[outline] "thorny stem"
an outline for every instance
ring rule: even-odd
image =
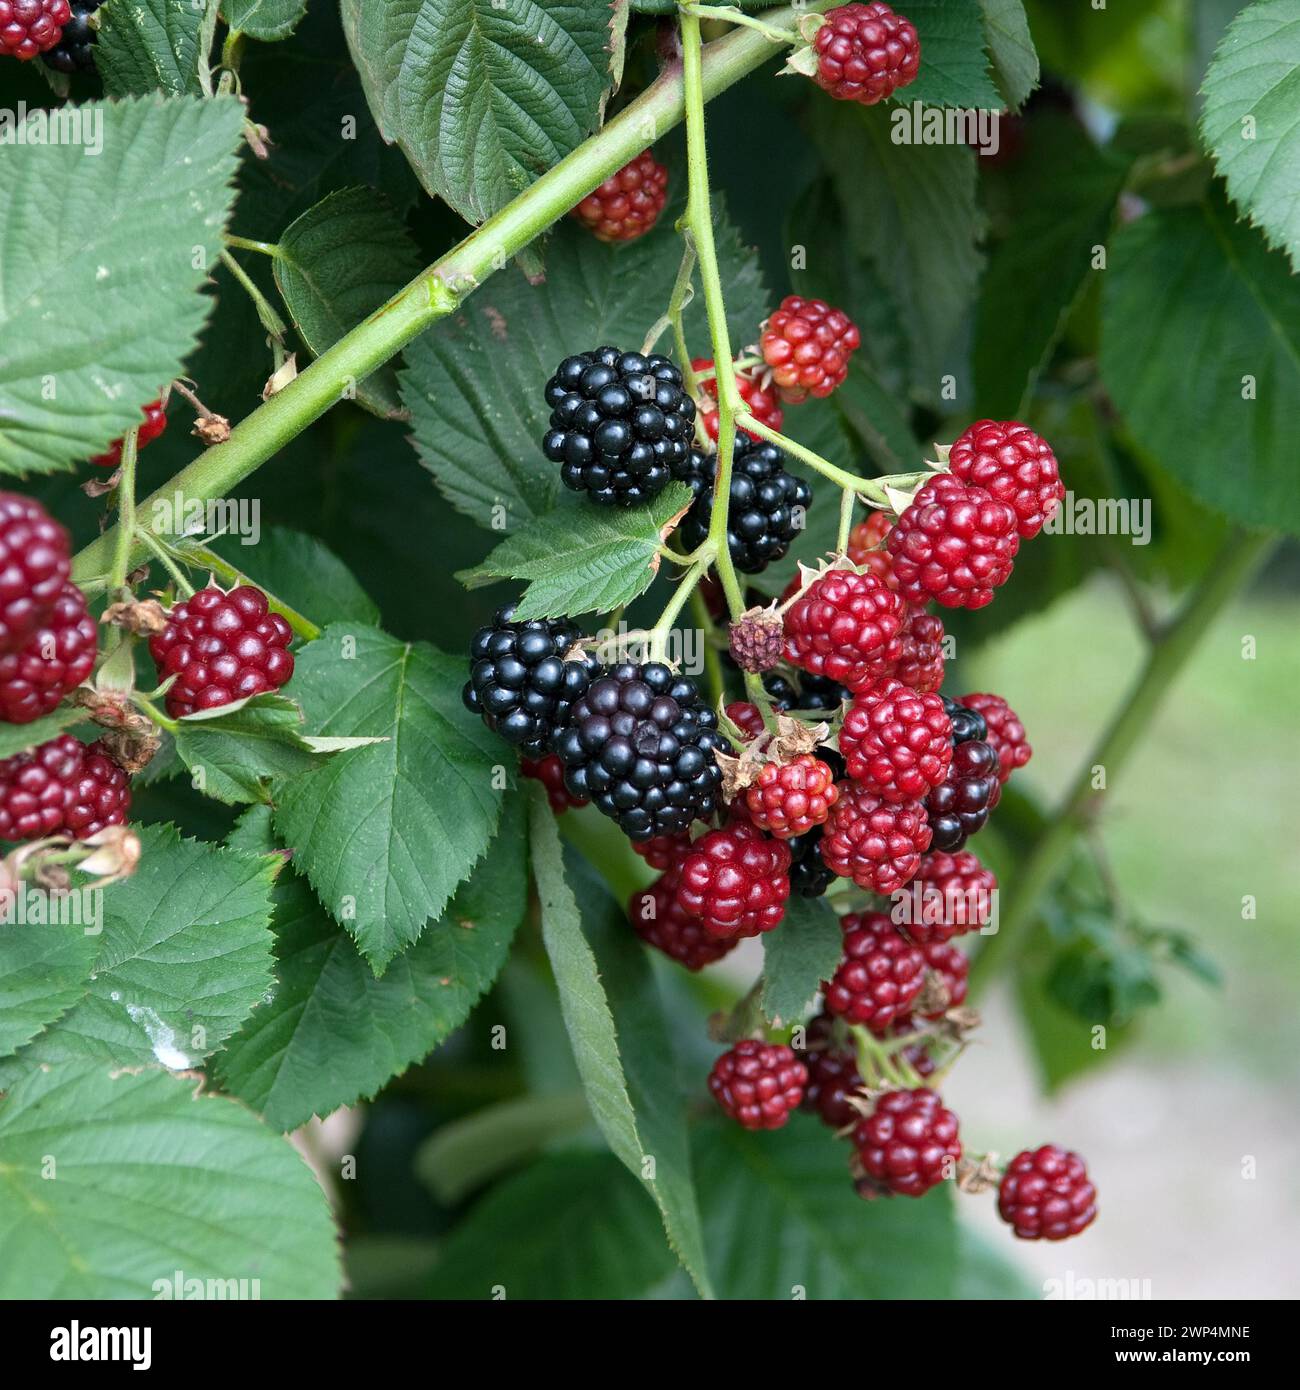
[[[1103,768],[1109,789],[1177,677],[1221,611],[1251,577],[1277,543],[1276,535],[1250,535],[1234,530],[1178,613],[1151,647],[1145,665],[1132,690],[1080,768],[1060,808],[1046,826],[1018,872],[996,934],[986,937],[971,970],[972,994],[987,984],[995,967],[1020,941],[1036,916],[1039,903],[1059,875],[1078,832],[1098,810],[1104,793],[1093,790],[1094,768]]]
[[[210,447],[145,502],[172,495],[177,490],[203,501],[224,496],[344,397],[352,383],[364,379],[437,321],[454,313],[474,290],[590,192],[645,148],[648,130],[662,135],[682,119],[685,108],[684,70],[673,64],[600,130],[310,364],[289,384],[236,425],[227,441]],[[739,28],[708,46],[701,68],[702,98],[711,99],[771,58],[772,46],[762,35]],[[118,537],[110,530],[80,552],[73,567],[76,580],[92,580],[106,573]],[[816,0],[812,6],[788,6],[768,14],[768,22],[777,27],[794,22],[800,14],[825,8],[830,0]],[[211,0],[209,14],[216,17],[217,3]]]

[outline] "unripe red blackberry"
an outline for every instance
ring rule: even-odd
[[[143,448],[161,435],[165,430],[167,421],[162,400],[158,399],[141,407],[145,422],[137,427],[137,451]],[[93,465],[105,468],[117,468],[120,464],[124,438],[117,438],[104,453],[91,457],[89,462]]]
[[[540,781],[545,788],[552,813],[559,816],[569,809],[585,806],[588,802],[569,793],[565,785],[563,764],[555,754],[548,754],[540,759],[520,758],[520,770],[522,775]]]
[[[930,846],[931,832],[924,805],[919,802],[887,803],[852,781],[839,783],[840,798],[829,814],[820,847],[825,866],[869,891],[886,896],[907,883],[915,873],[922,854]]]
[[[817,30],[812,46],[818,63],[814,81],[834,98],[871,106],[891,96],[896,90],[914,81],[918,74],[921,49],[915,26],[885,3],[850,3],[827,10],[824,24]]]
[[[844,916],[841,923],[844,930],[844,955],[831,980],[822,986],[827,1012],[883,1035],[897,1019],[907,1017],[924,983],[925,959],[922,951],[904,938],[885,914],[869,912]]]
[[[749,1130],[775,1129],[784,1125],[792,1111],[798,1108],[808,1079],[806,1067],[788,1046],[743,1039],[716,1060],[708,1080],[709,1089],[724,1113]]]
[[[60,833],[83,840],[109,825],[125,823],[130,798],[128,776],[100,743],[85,745],[66,733],[28,751],[0,761],[0,841],[29,841]]]
[[[954,937],[985,928],[991,920],[997,887],[996,876],[969,851],[954,854],[932,850],[923,856],[910,884],[895,895],[891,910],[891,917],[917,945],[948,942]]]
[[[619,242],[637,239],[652,228],[663,210],[667,199],[668,168],[655,160],[648,148],[626,164],[574,207],[571,214],[602,242]]]
[[[766,730],[762,715],[757,706],[747,701],[734,701],[725,707],[726,716],[746,734],[746,741],[761,736]]]
[[[887,541],[900,594],[908,603],[920,605],[933,600],[944,606],[978,609],[992,601],[993,591],[1010,577],[1019,543],[1015,510],[980,488],[972,487],[949,473],[939,473],[919,489],[890,532]]]
[[[739,393],[749,412],[758,421],[777,431],[781,430],[785,415],[774,392],[759,382],[750,372],[738,370],[735,374]],[[719,429],[719,415],[716,407],[717,391],[712,359],[698,358],[692,360],[692,369],[697,375],[699,389],[705,398],[701,405],[701,415],[708,437],[716,443]],[[743,429],[744,436],[756,440],[760,437]],[[698,379],[700,372],[710,373],[702,379]]]
[[[215,587],[204,588],[172,608],[165,628],[148,642],[161,681],[177,676],[166,696],[166,711],[175,718],[224,706],[241,699],[281,688],[293,675],[294,659],[288,648],[294,636],[285,619],[269,612],[266,594],[246,584],[225,592]]]
[[[660,951],[689,970],[697,971],[723,958],[739,944],[740,938],[723,939],[709,933],[698,919],[681,907],[676,897],[677,869],[669,869],[645,890],[631,895],[628,906],[629,921],[642,941]]]
[[[1056,512],[1065,493],[1056,458],[1049,444],[1026,426],[1016,421],[999,422],[985,419],[970,425],[951,446],[947,464],[953,475],[967,483],[985,490],[994,498],[1011,506],[1016,514],[1018,533],[1023,540],[1033,538]]]
[[[97,627],[87,611],[84,595],[77,586],[66,582],[48,618],[20,649],[0,655],[0,720],[16,724],[29,723],[52,711],[66,694],[90,676],[97,652]]]
[[[798,1053],[808,1069],[808,1081],[801,1106],[804,1111],[817,1114],[828,1127],[839,1131],[856,1122],[861,1113],[850,1103],[850,1097],[857,1095],[862,1083],[854,1050],[837,1042],[835,1038],[835,1019],[824,1013],[813,1018],[806,1027],[805,1047]]]
[[[0,54],[6,53],[21,60],[29,60],[55,47],[62,37],[62,28],[71,20],[71,11],[68,0],[0,0]]]
[[[1028,742],[1024,727],[1016,714],[1002,697],[993,694],[979,692],[961,696],[960,704],[984,717],[987,732],[985,739],[994,749],[998,757],[1000,783],[1005,784],[1013,771],[1027,764],[1032,756],[1032,747]]]
[[[965,1001],[968,989],[969,959],[958,947],[950,943],[933,942],[921,948],[924,959],[924,985],[914,1004],[914,1013],[919,1017],[930,1020],[942,1018],[949,1010],[959,1008]]]
[[[832,570],[812,581],[786,612],[786,658],[792,665],[855,690],[888,670],[901,654],[900,632],[905,613],[898,595],[873,575],[862,575],[846,570]]]
[[[919,694],[892,677],[882,677],[859,689],[847,713],[839,735],[839,746],[851,778],[888,802],[921,800],[945,780],[952,760],[951,723],[938,694]]]
[[[783,919],[790,891],[789,872],[791,856],[788,847],[780,841],[765,836],[749,822],[735,820],[725,827],[702,836],[680,863],[677,898],[683,909],[698,918],[710,933],[725,938],[753,936],[776,928]]]
[[[953,1174],[962,1154],[957,1116],[943,1107],[938,1095],[926,1088],[886,1092],[876,1100],[871,1115],[856,1124],[852,1138],[865,1172],[892,1192],[909,1196],[920,1196]]]
[[[755,781],[746,790],[744,799],[753,825],[787,841],[823,824],[838,797],[833,771],[825,762],[811,754],[803,754],[786,763],[769,762],[761,768]]]
[[[785,297],[767,321],[760,338],[760,348],[781,398],[788,403],[799,403],[809,396],[826,397],[846,379],[850,357],[860,344],[860,331],[842,310],[833,308],[823,301],[791,295]]]
[[[900,655],[888,673],[919,693],[937,693],[943,683],[945,668],[944,646],[946,635],[942,618],[909,604],[900,634]]]
[[[644,841],[630,841],[631,847],[650,867],[662,872],[676,868],[690,849],[692,842],[688,830],[670,834],[661,834]]]
[[[71,569],[69,533],[34,499],[14,492],[0,492],[0,654],[20,648],[52,614]]]
[[[1053,1144],[1016,1154],[1007,1166],[999,1188],[998,1209],[1002,1219],[1012,1225],[1016,1236],[1023,1239],[1061,1240],[1080,1233],[1097,1217],[1096,1191],[1088,1176],[1085,1163],[1080,1156]]]
[[[893,574],[892,561],[884,543],[892,526],[892,518],[884,511],[872,510],[867,518],[853,527],[850,534],[846,552],[848,558],[853,564],[870,572],[892,589],[898,586]]]

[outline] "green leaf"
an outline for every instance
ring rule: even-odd
[[[487,1194],[443,1244],[438,1262],[424,1292],[429,1299],[625,1299],[638,1297],[671,1273],[674,1266],[652,1204],[615,1158],[607,1153],[571,1153],[545,1158]]]
[[[697,1134],[696,1160],[711,1269],[721,1298],[732,1299],[894,1299],[951,1297],[954,1287],[957,1239],[950,1195],[941,1188],[917,1200],[862,1200],[856,1195],[848,1170],[848,1147],[819,1125],[796,1117],[782,1130],[754,1135],[733,1124],[710,1124]]]
[[[583,890],[588,912],[583,915],[566,876],[557,828],[541,786],[529,788],[530,854],[541,907],[542,935],[555,977],[564,1019],[593,1118],[616,1156],[649,1190],[661,1212],[669,1241],[702,1293],[709,1294],[680,1095],[673,1072],[671,1048],[646,960],[616,905],[588,882]],[[599,959],[583,928],[585,915],[587,930],[600,946]],[[608,997],[602,979],[612,980]],[[624,1053],[619,1036],[629,1043]]]
[[[1203,83],[1204,104],[1200,126],[1202,137],[1226,181],[1231,198],[1263,232],[1269,245],[1285,249],[1294,268],[1300,269],[1300,207],[1295,170],[1300,154],[1300,16],[1291,0],[1255,0],[1235,18],[1219,46]]]
[[[143,96],[157,90],[170,95],[202,95],[198,72],[200,31],[204,7],[189,0],[106,0],[98,12],[99,29],[95,49],[95,67],[103,78],[105,94],[111,97]]]
[[[996,80],[1007,104],[1013,108],[1019,108],[1038,84],[1040,73],[1040,65],[1022,0],[980,0],[984,21],[986,39],[993,63]]]
[[[1259,234],[1236,220],[1226,203],[1216,195],[1199,207],[1150,212],[1123,229],[1115,239],[1103,292],[1101,370],[1103,381],[1135,441],[1203,503],[1243,524],[1300,531],[1300,490],[1295,487],[1295,459],[1300,456],[1300,416],[1293,407],[1300,396],[1300,286],[1281,252],[1269,252]]]
[[[979,245],[985,223],[976,201],[976,156],[967,146],[894,144],[887,112],[846,103],[818,102],[813,107],[811,129],[844,211],[848,235],[879,276],[884,292],[894,305],[908,344],[911,380],[916,391],[937,400],[944,362],[974,295],[981,266]]]
[[[88,723],[88,714],[84,708],[62,704],[49,714],[27,724],[21,725],[0,724],[0,760],[24,752],[76,726]]]
[[[768,1019],[788,1025],[800,1020],[823,980],[828,980],[835,970],[843,954],[843,932],[835,913],[824,899],[808,899],[796,894],[789,899],[784,920],[779,927],[764,936],[763,1011]]]
[[[222,0],[222,13],[229,26],[261,41],[279,41],[291,35],[306,11],[306,0]]]
[[[222,537],[211,548],[259,585],[321,626],[345,621],[373,626],[379,620],[378,608],[340,558],[316,537],[283,527],[268,528],[251,547],[243,545],[237,536]]]
[[[872,461],[881,472],[912,472],[921,469],[925,452],[916,439],[905,412],[879,379],[870,366],[856,357],[850,363],[847,379],[835,394],[835,401],[845,421],[867,450]]]
[[[322,736],[384,737],[386,742],[345,753],[289,784],[278,801],[275,826],[329,912],[350,931],[377,976],[393,957],[418,939],[428,919],[441,915],[455,889],[486,850],[496,828],[503,796],[493,772],[508,764],[508,751],[461,702],[465,666],[424,643],[405,644],[376,629],[335,623],[298,655],[293,686],[311,729]]]
[[[441,917],[377,980],[348,934],[323,911],[305,881],[286,869],[274,890],[275,986],[272,999],[257,1008],[212,1063],[219,1084],[262,1113],[268,1124],[285,1131],[374,1094],[389,1080],[424,1058],[460,1027],[501,970],[527,901],[522,806],[510,798],[489,858],[459,890]],[[254,808],[241,821],[230,842],[241,847],[272,849],[266,808]]]
[[[631,601],[648,588],[661,567],[658,548],[670,527],[692,502],[692,493],[685,484],[673,483],[647,506],[614,511],[565,506],[500,544],[483,563],[456,576],[472,589],[507,577],[531,581],[514,614],[518,620],[581,614],[590,611],[606,613]]]
[[[1027,399],[1064,330],[1071,311],[1098,272],[1092,267],[1096,246],[1106,246],[1128,162],[1097,148],[1072,118],[1045,115],[1034,120],[1034,136],[1018,166],[1014,189],[1016,215],[1007,238],[993,252],[983,284],[976,317],[975,378],[980,410],[996,418],[1020,418]],[[1070,168],[1069,180],[1060,179],[1061,168]]]
[[[1051,952],[1039,946],[1022,957],[1016,965],[1015,987],[1020,1016],[1045,1090],[1053,1093],[1066,1083],[1108,1061],[1115,1050],[1133,1039],[1132,1025],[1110,1025],[1099,1027],[1062,1005],[1047,987],[1044,978]]]
[[[570,222],[556,228],[547,243],[546,282],[532,286],[515,266],[500,273],[466,302],[456,316],[409,345],[400,381],[403,404],[410,411],[417,450],[451,504],[489,530],[515,532],[554,509],[560,489],[559,466],[544,458],[540,446],[550,420],[542,389],[564,354],[605,344],[639,348],[659,309],[647,303],[646,285],[672,285],[682,250],[666,211],[659,229],[621,248],[602,244]],[[734,342],[750,342],[771,306],[753,254],[743,249],[736,232],[719,216],[716,236]],[[710,355],[701,297],[686,314],[688,339],[701,354]]]
[[[317,357],[389,299],[420,270],[420,257],[413,241],[383,195],[370,188],[351,188],[331,194],[292,223],[282,235],[273,267],[276,283],[297,329],[311,352]],[[356,385],[357,401],[383,419],[402,416],[395,367],[390,362]]]
[[[111,1071],[98,1063],[37,1070],[0,1096],[0,1169],[7,1190],[0,1204],[0,1242],[10,1257],[0,1263],[0,1299],[84,1299],[185,1297],[171,1290],[177,1269],[185,1280],[220,1281],[208,1297],[238,1297],[236,1280],[248,1280],[243,1297],[329,1299],[339,1295],[339,1249],[327,1199],[306,1164],[287,1141],[265,1129],[243,1106],[221,1097],[197,1094],[197,1079],[173,1076],[161,1070]]]
[[[0,1058],[11,1055],[56,1021],[85,995],[100,942],[91,922],[70,920],[80,907],[83,911],[88,899],[74,890],[67,898],[53,898],[25,883],[12,896],[7,892],[0,894],[0,913],[6,918],[0,925]],[[53,922],[35,922],[31,917],[45,907]],[[63,921],[57,915],[66,904],[68,911]]]
[[[566,1139],[590,1123],[590,1114],[584,1094],[575,1090],[558,1094],[524,1095],[499,1102],[439,1128],[420,1148],[415,1163],[417,1173],[442,1205],[455,1206],[481,1185],[513,1169],[559,1139]]]
[[[271,885],[282,861],[254,857],[182,837],[173,826],[140,826],[143,853],[134,876],[103,890],[100,953],[86,997],[0,1069],[0,1086],[43,1064],[96,1060],[127,1067],[159,1063],[176,1070],[193,1066],[235,1031],[271,985]]]
[[[303,712],[296,702],[281,693],[267,692],[212,711],[206,711],[182,718],[172,736],[176,752],[194,776],[194,785],[205,794],[228,803],[265,801],[269,778],[293,778],[321,765],[324,759],[302,737]]]
[[[990,77],[988,57],[984,49],[985,27],[980,0],[910,0],[904,11],[916,28],[921,48],[920,68],[916,80],[896,93],[892,100],[905,106],[918,101],[929,106],[993,109],[1002,107],[1002,100]]]
[[[375,120],[400,145],[429,194],[447,201],[466,220],[477,223],[494,214],[594,131],[609,80],[610,8],[572,0],[401,0],[395,4],[363,6],[362,0],[343,0],[344,24]]]
[[[206,100],[151,98],[74,107],[85,118],[101,119],[105,157],[87,158],[89,148],[70,144],[8,148],[0,191],[0,217],[7,231],[0,261],[5,293],[0,312],[0,473],[49,472],[92,455],[139,420],[139,407],[178,373],[206,318],[210,301],[197,293],[219,253],[230,202],[244,108],[233,96]],[[48,376],[57,372],[58,394],[49,399]]]

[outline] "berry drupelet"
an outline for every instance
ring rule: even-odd
[[[791,840],[823,825],[838,796],[833,769],[825,762],[812,754],[802,754],[785,763],[769,762],[762,766],[756,779],[745,791],[745,801],[751,821],[756,826],[783,840]]]
[[[998,879],[972,852],[949,853],[933,850],[922,857],[914,877],[906,891],[896,895],[892,909],[893,918],[913,941],[923,946],[933,943],[943,943],[972,931],[980,931],[991,922]]]
[[[749,1130],[768,1130],[783,1127],[791,1112],[799,1107],[808,1078],[807,1068],[790,1047],[780,1044],[771,1044],[752,1039],[742,1039],[716,1060],[708,1080],[709,1090],[725,1114]]]
[[[728,518],[728,548],[735,567],[745,574],[756,574],[784,556],[803,525],[804,515],[813,498],[809,483],[785,471],[783,451],[766,442],[737,439],[733,459]],[[683,462],[674,468],[674,477],[691,485],[696,497],[680,528],[683,543],[689,550],[697,547],[707,538],[713,501],[716,458],[691,449]]]
[[[487,727],[534,760],[546,756],[552,736],[564,721],[572,702],[585,692],[599,667],[592,655],[580,651],[566,659],[582,633],[568,619],[548,619],[514,622],[514,604],[497,611],[492,623],[477,630],[470,644],[470,678],[462,693],[465,706],[482,717]]]
[[[553,737],[553,748],[565,765],[569,793],[591,800],[605,814],[614,819],[630,839],[641,840],[687,830],[694,819],[710,817],[720,806],[721,771],[716,760],[717,751],[728,751],[728,742],[718,729],[716,713],[701,698],[695,684],[659,663],[617,665],[593,679],[588,689],[569,708],[567,722]]]
[[[172,717],[182,717],[278,689],[287,683],[293,674],[294,659],[288,648],[294,634],[281,616],[269,612],[266,594],[250,586],[239,586],[227,592],[208,586],[172,608],[163,631],[153,636],[148,644],[161,681],[177,676],[166,696],[166,710]]]
[[[654,159],[652,152],[647,149],[631,160],[573,208],[572,215],[600,241],[617,242],[636,240],[652,228],[663,210],[667,197],[668,169]]]
[[[63,28],[72,19],[68,0],[0,0],[0,54],[7,54],[26,61],[54,48],[61,40]]]
[[[551,409],[550,428],[542,440],[545,457],[561,464],[561,479],[569,489],[586,493],[597,504],[631,506],[654,498],[666,485],[676,470],[684,467],[690,453],[696,407],[683,388],[681,371],[666,358],[604,346],[565,358],[545,386],[545,399]]]
[[[545,789],[553,815],[560,815],[570,809],[579,808],[589,803],[570,794],[564,784],[564,766],[556,754],[548,754],[540,759],[520,758],[520,770],[522,775],[541,782]]]

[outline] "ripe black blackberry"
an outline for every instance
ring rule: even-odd
[[[838,710],[842,703],[851,698],[851,692],[833,680],[810,673],[801,673],[798,685],[786,677],[773,673],[764,676],[764,686],[772,700],[774,708],[783,711],[794,709],[803,711],[832,713]]]
[[[953,727],[953,759],[946,779],[925,798],[927,816],[932,832],[930,852],[954,853],[962,849],[968,838],[982,828],[1000,799],[999,761],[996,751],[986,740],[987,723],[978,712],[943,697],[943,703]]]
[[[700,696],[693,682],[658,663],[639,665],[624,663],[604,671],[569,709],[567,724],[555,734],[551,746],[565,764],[568,791],[593,802],[635,842],[685,830],[694,819],[709,817],[721,806],[721,773],[714,755],[730,746],[717,727],[717,715]]]
[[[69,74],[78,71],[93,71],[95,67],[95,47],[97,32],[88,18],[101,7],[103,0],[70,0],[71,19],[62,27],[62,36],[58,44],[42,54],[42,61],[52,69]]]
[[[565,358],[545,386],[545,400],[551,408],[550,427],[542,442],[546,458],[561,464],[561,480],[572,490],[586,492],[597,504],[631,506],[654,498],[689,457],[696,404],[683,389],[681,371],[666,358],[604,346]]]
[[[824,863],[821,852],[821,842],[825,827],[818,825],[803,834],[786,841],[792,855],[789,876],[792,893],[807,898],[822,897],[837,876]]]
[[[728,546],[735,567],[743,573],[755,574],[783,557],[802,526],[803,514],[813,497],[807,481],[785,472],[783,452],[772,444],[738,435],[733,459],[728,518]],[[683,542],[689,550],[698,547],[707,537],[713,500],[715,457],[691,450],[688,457],[674,469],[674,477],[691,485],[696,498],[680,527]]]
[[[499,609],[492,623],[478,630],[471,642],[471,675],[462,693],[465,706],[482,717],[486,726],[530,758],[541,758],[548,752],[551,736],[566,716],[572,701],[585,692],[600,666],[590,654],[580,652],[568,661],[564,658],[582,634],[568,619],[513,622],[514,604]]]

